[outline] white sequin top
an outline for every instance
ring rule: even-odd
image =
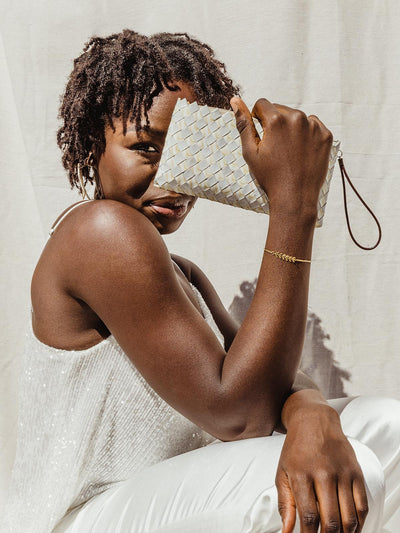
[[[214,439],[166,403],[148,384],[125,354],[112,336],[89,349],[78,351],[59,350],[45,345],[36,338],[30,328],[23,359],[19,398],[20,408],[17,449],[7,503],[0,518],[2,533],[49,533],[66,513],[117,482],[126,479],[142,468],[209,443]],[[194,288],[205,318],[222,343],[222,337],[200,293]]]

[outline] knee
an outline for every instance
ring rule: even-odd
[[[395,430],[400,432],[400,401],[396,399],[382,396],[360,396],[353,401],[358,402],[360,407],[367,416],[369,418],[381,424],[383,429],[393,428]]]
[[[400,401],[393,398],[389,398],[377,396],[358,396],[345,407],[343,414],[344,422],[350,425],[354,425],[357,429],[365,435],[374,431],[380,433],[380,437],[384,438],[389,435],[391,439],[400,442]]]
[[[375,396],[361,396],[356,398],[348,404],[342,413],[341,420],[344,431],[347,436],[355,438],[370,448],[376,455],[385,469],[391,463],[395,460],[397,461],[400,455],[400,401],[395,399]]]

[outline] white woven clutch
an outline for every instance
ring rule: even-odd
[[[180,193],[203,198],[261,213],[269,213],[268,197],[252,175],[242,155],[240,136],[236,128],[234,113],[228,110],[199,105],[195,102],[190,104],[184,99],[178,99],[172,117],[154,184],[161,188]],[[319,196],[317,226],[321,226],[333,171],[341,141],[334,141],[331,151],[327,175]],[[261,125],[255,120],[256,130],[262,135]]]

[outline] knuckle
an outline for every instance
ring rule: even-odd
[[[325,483],[335,482],[337,479],[337,474],[332,472],[329,470],[322,469],[317,472],[315,476],[320,482]]]
[[[308,123],[308,119],[306,115],[303,111],[297,109],[292,112],[291,116],[294,123],[300,125],[304,125]]]
[[[286,512],[287,510],[287,506],[283,503],[282,502],[278,502],[278,511],[281,516],[283,516]]]
[[[323,530],[326,533],[340,533],[341,526],[339,521],[335,519],[328,519]]]
[[[297,472],[292,475],[292,479],[293,483],[297,488],[301,488],[307,485],[310,479],[310,477],[308,473],[304,472]]]
[[[257,106],[258,107],[265,105],[267,103],[267,99],[265,98],[259,98],[256,102],[254,106],[254,110]]]
[[[269,115],[269,119],[268,119],[271,126],[272,127],[278,127],[282,126],[284,122],[284,118],[282,114],[277,111],[275,111]]]
[[[279,514],[282,518],[282,519],[290,512],[291,508],[291,506],[285,502],[278,502],[278,510]]]
[[[346,533],[354,533],[358,525],[358,521],[356,516],[351,516],[353,517],[349,517],[344,520],[342,520],[343,532]]]
[[[313,115],[309,115],[311,116],[308,116],[308,120],[310,127],[313,132],[316,132],[320,130],[321,128],[321,123],[317,116]]]
[[[359,507],[357,508],[357,512],[359,517],[364,520],[367,516],[369,512],[369,508],[367,504],[366,504]]]
[[[242,134],[244,130],[248,127],[249,127],[248,121],[243,117],[240,117],[236,119],[236,126],[240,134]]]
[[[306,511],[302,513],[302,517],[301,519],[304,526],[318,526],[319,524],[320,519],[319,514],[313,511]]]

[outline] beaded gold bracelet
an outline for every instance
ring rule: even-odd
[[[264,251],[284,261],[292,263],[302,262],[303,263],[311,263],[311,260],[309,260],[299,259],[293,256],[288,255],[281,252],[273,251],[267,250],[269,249],[264,249]]]

